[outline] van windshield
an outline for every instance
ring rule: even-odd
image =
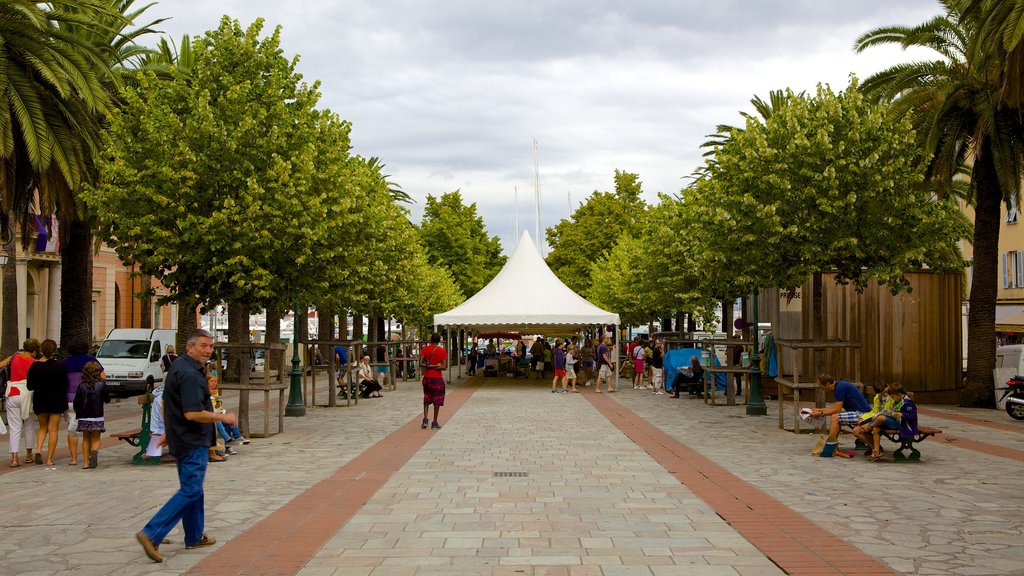
[[[147,358],[151,343],[147,340],[105,340],[101,345],[97,354],[97,358]]]

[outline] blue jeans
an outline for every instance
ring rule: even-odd
[[[186,546],[194,545],[202,539],[204,528],[204,499],[203,484],[209,458],[209,447],[200,447],[193,449],[184,456],[177,459],[177,466],[180,488],[141,531],[158,547],[167,534],[181,521],[185,535],[184,541]]]
[[[226,441],[239,438],[241,437],[240,432],[236,424],[229,428],[225,427],[223,423],[219,421],[215,423],[218,434]]]

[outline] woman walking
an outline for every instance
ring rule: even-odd
[[[38,428],[35,445],[35,464],[43,464],[42,453],[44,439],[48,437],[46,466],[53,468],[58,436],[58,429],[63,413],[68,409],[67,396],[67,375],[63,364],[53,359],[57,346],[54,340],[48,339],[43,341],[40,347],[41,357],[29,367],[27,374],[27,388],[33,392],[33,409],[38,419]]]
[[[22,436],[25,436],[26,464],[33,460],[33,446],[38,422],[32,412],[32,393],[27,387],[27,374],[29,368],[35,361],[39,346],[38,340],[30,338],[25,340],[21,351],[0,363],[0,367],[9,366],[10,376],[6,399],[6,411],[8,415],[9,435],[9,443],[11,455],[10,467],[20,467],[19,455]]]

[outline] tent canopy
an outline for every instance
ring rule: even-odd
[[[618,325],[620,315],[600,309],[571,290],[548,267],[529,234],[524,231],[516,248],[502,269],[489,284],[456,308],[434,316],[434,324],[463,327],[483,331],[505,330],[550,335],[571,333],[577,327],[600,325]]]

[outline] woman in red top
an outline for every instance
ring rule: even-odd
[[[448,358],[446,350],[439,345],[441,336],[437,333],[433,333],[430,338],[431,344],[423,348],[420,352],[420,363],[423,370],[423,378],[422,383],[424,395],[423,400],[423,413],[422,428],[426,429],[429,423],[432,429],[437,430],[441,428],[438,422],[439,408],[444,405],[445,389],[445,384],[442,370],[446,369],[448,364]],[[428,418],[428,409],[429,405],[433,405],[433,421],[431,424]]]
[[[9,365],[10,377],[7,390],[6,406],[9,428],[9,444],[11,455],[11,467],[20,467],[19,456],[22,435],[25,435],[26,462],[33,462],[33,444],[36,436],[38,423],[32,409],[31,395],[27,387],[27,375],[29,367],[35,362],[40,342],[32,337],[24,341],[22,351],[0,362],[0,369]]]

